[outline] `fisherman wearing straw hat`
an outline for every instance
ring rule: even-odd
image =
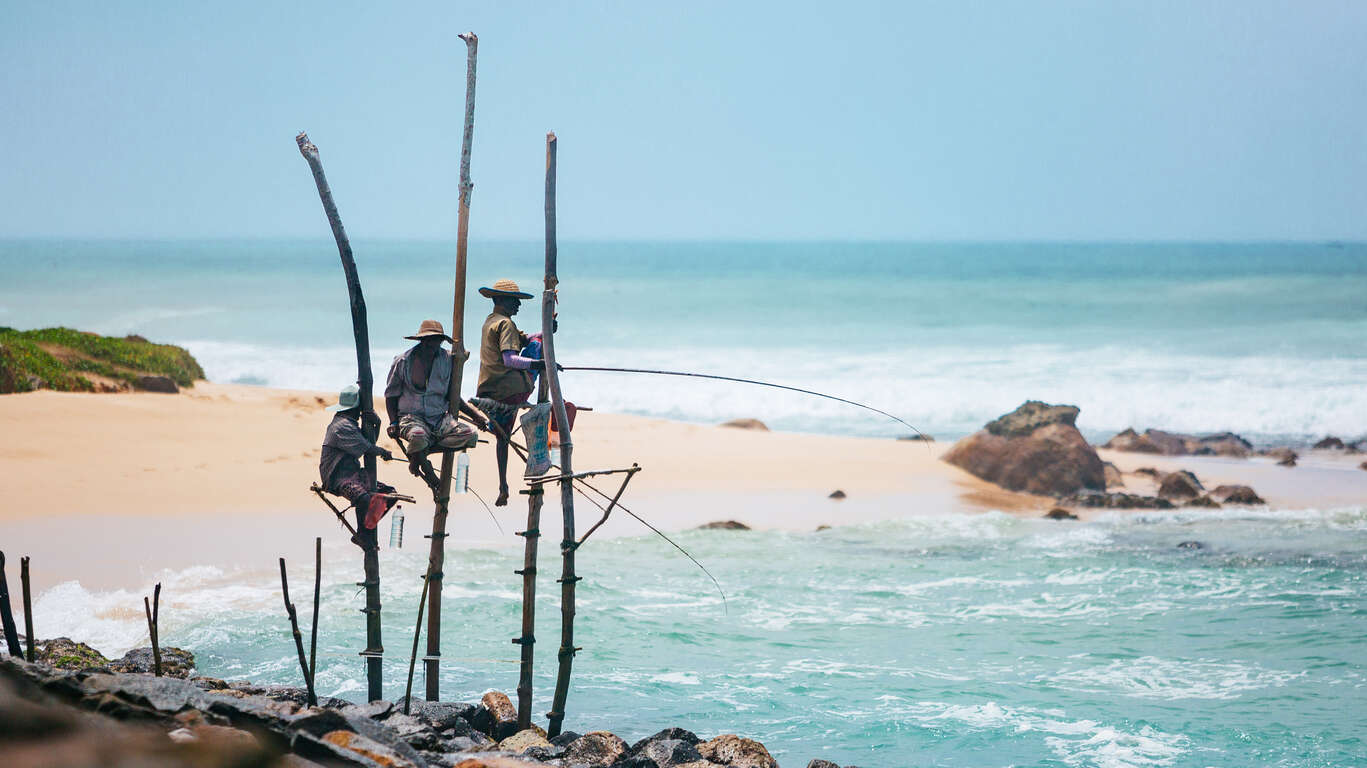
[[[544,370],[544,361],[519,354],[529,342],[529,337],[518,329],[512,318],[519,311],[522,299],[532,299],[532,294],[521,291],[517,283],[509,279],[500,279],[490,287],[480,287],[478,293],[493,300],[493,310],[482,325],[480,341],[480,368],[476,396],[494,401],[506,407],[490,413],[490,419],[502,429],[496,436],[496,456],[499,473],[499,494],[494,505],[503,506],[507,504],[509,492],[507,481],[508,442],[507,437],[512,431],[517,405],[526,402],[533,388],[531,372]]]
[[[410,461],[410,471],[421,477],[420,466],[430,448],[445,450],[464,450],[477,444],[477,433],[473,428],[452,417],[448,410],[449,387],[452,371],[452,359],[450,353],[443,353],[441,347],[443,341],[455,343],[445,332],[439,320],[423,320],[416,334],[404,337],[419,343],[394,358],[384,393],[390,423],[387,432],[393,438],[401,438],[407,443],[406,451]],[[478,424],[483,425],[484,419],[462,403],[462,411],[472,415]]]
[[[376,494],[371,492],[358,460],[371,453],[388,460],[393,457],[388,450],[373,443],[365,437],[358,423],[361,411],[359,388],[354,384],[340,391],[338,403],[326,409],[336,413],[326,431],[322,446],[319,468],[322,487],[328,492],[347,499],[354,506],[357,534],[373,540],[377,523],[395,502],[383,495],[395,491],[392,486],[377,482],[375,486]]]

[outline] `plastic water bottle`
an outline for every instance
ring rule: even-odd
[[[454,493],[462,494],[466,492],[468,488],[468,478],[470,461],[467,453],[462,452],[458,455],[454,480]]]
[[[401,507],[396,507],[391,514],[391,526],[389,548],[401,548],[402,544],[404,524],[404,514]]]

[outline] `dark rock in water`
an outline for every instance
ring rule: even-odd
[[[410,714],[418,718],[438,731],[451,731],[457,736],[468,735],[473,729],[471,722],[476,715],[477,707],[468,703],[452,702],[431,702],[414,698],[410,706]],[[404,700],[401,698],[393,704],[393,711],[400,714],[403,710]]]
[[[838,764],[833,762],[822,759],[813,759],[808,763],[807,768],[841,768]]]
[[[1176,548],[1183,549],[1203,549],[1206,547],[1202,542],[1193,540],[1179,542]]]
[[[1181,506],[1186,507],[1215,508],[1220,508],[1220,504],[1207,495],[1201,495],[1187,501]]]
[[[658,768],[669,768],[695,762],[704,759],[695,745],[680,739],[661,739],[645,745],[638,755],[646,757],[653,761]]]
[[[1104,480],[1106,488],[1123,487],[1124,483],[1121,471],[1114,463],[1102,461],[1103,466]]]
[[[1045,513],[1043,517],[1048,519],[1057,520],[1078,520],[1077,516],[1068,510],[1061,508],[1054,508]]]
[[[1125,493],[1085,492],[1061,499],[1063,503],[1072,506],[1078,506],[1092,508],[1134,509],[1173,509],[1174,505],[1169,501],[1165,499]]]
[[[1216,455],[1241,458],[1249,455],[1252,450],[1252,444],[1235,433],[1227,432],[1203,436],[1196,436],[1150,429],[1140,434],[1130,427],[1112,438],[1102,447],[1113,450],[1174,456],[1181,455]]]
[[[158,375],[145,375],[140,377],[135,381],[135,386],[139,391],[162,393],[178,393],[179,389],[175,381],[168,376]]]
[[[899,436],[896,440],[903,441],[935,442],[935,437],[921,433],[907,436]]]
[[[1367,461],[1363,461],[1359,466],[1359,469],[1366,470],[1367,470]]]
[[[1295,451],[1287,447],[1277,447],[1260,451],[1259,455],[1277,460],[1277,464],[1285,466],[1295,466],[1296,461],[1299,457]]]
[[[1158,497],[1171,500],[1177,500],[1193,498],[1199,496],[1204,489],[1194,474],[1186,470],[1180,470],[1166,474],[1162,478],[1157,493]]]
[[[823,524],[817,526],[816,531],[818,532],[832,529],[830,525]]]
[[[836,499],[844,499],[848,496],[843,490],[837,489],[829,494],[827,498]]]
[[[742,418],[723,422],[720,426],[733,428],[762,431],[769,431],[769,428],[762,421],[752,418]]]
[[[1191,452],[1197,455],[1214,455],[1239,458],[1246,458],[1252,451],[1252,444],[1240,436],[1231,432],[1203,436],[1197,439],[1198,443],[1197,449]]]
[[[162,676],[181,678],[188,678],[195,668],[195,658],[191,652],[176,647],[161,647]],[[109,668],[115,672],[132,673],[155,673],[154,655],[151,646],[131,649],[121,658],[110,663]]]
[[[1312,445],[1314,449],[1325,450],[1342,450],[1346,448],[1345,443],[1339,438],[1332,436],[1328,436]]]
[[[505,693],[498,691],[488,691],[481,699],[481,708],[488,713],[488,728],[479,728],[496,740],[501,741],[517,732],[517,710]],[[478,723],[472,723],[479,727]]]
[[[736,768],[778,768],[778,763],[761,743],[732,734],[725,734],[697,745],[698,752],[709,761]]]
[[[1220,485],[1213,490],[1211,495],[1227,504],[1246,505],[1261,505],[1266,503],[1247,485]]]
[[[580,739],[584,735],[570,730],[565,730],[556,736],[548,739],[554,746],[566,747],[576,740]]]
[[[1074,425],[1078,410],[1075,406],[1052,406],[1036,401],[1031,401],[988,424],[984,429],[957,442],[943,458],[947,462],[1009,490],[1048,495],[1065,495],[1088,489],[1100,491],[1105,488],[1105,475],[1101,460]]]
[[[1150,467],[1141,467],[1134,470],[1131,474],[1148,476],[1156,480],[1162,475],[1157,469]]]
[[[737,521],[731,520],[727,521],[715,521],[699,526],[698,529],[740,530],[752,530],[749,526]]]
[[[1280,466],[1293,467],[1297,466],[1297,458],[1294,454],[1281,459],[1276,463]]]
[[[595,768],[599,768],[616,764],[629,750],[624,740],[607,731],[594,731],[575,739],[565,745],[565,751],[561,757],[567,765],[583,764]],[[559,745],[560,736],[550,742]]]
[[[53,639],[35,642],[35,659],[58,669],[71,670],[78,670],[95,667],[107,667],[110,662],[100,653],[86,644],[73,641],[65,636]]]

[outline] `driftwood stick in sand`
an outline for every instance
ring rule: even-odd
[[[517,687],[518,703],[518,729],[523,730],[529,728],[531,724],[533,663],[534,659],[534,643],[536,570],[540,517],[544,494],[543,487],[535,486],[524,492],[528,497],[528,513],[526,530],[517,533],[525,539],[523,569],[514,572],[523,577],[522,609],[522,625],[520,637],[513,639],[512,643],[520,645],[521,651],[519,683]]]
[[[279,561],[283,599],[290,623],[293,637],[296,647],[302,674],[304,678],[307,692],[307,702],[309,706],[317,706],[317,700],[309,663],[306,657],[301,634],[298,624],[296,610],[289,597],[285,558],[281,557]]]
[[[416,656],[422,628],[423,614],[431,581],[431,564],[429,560],[429,566],[427,571],[424,575],[422,592],[420,598],[417,618],[408,671],[403,712],[406,715],[410,714],[412,695],[412,686],[415,668]]]
[[[575,572],[575,529],[571,431],[556,365],[556,352],[553,328],[558,285],[556,229],[556,164],[557,142],[555,134],[548,132],[546,142],[545,208],[545,281],[542,306],[544,373],[547,379],[554,414],[560,429],[560,465],[563,479],[560,484],[563,522],[561,587],[562,593],[561,645],[558,652],[558,671],[551,711],[547,713],[549,722],[548,735],[553,738],[561,733],[574,655],[577,650],[574,645],[573,626],[575,615],[575,586],[580,579]]]
[[[9,654],[15,657],[23,657],[23,651],[18,639],[16,626],[14,621],[5,571],[5,560],[4,553],[0,551],[0,622],[2,626]]]
[[[30,560],[29,556],[22,556],[21,561],[21,576],[22,598],[25,616],[26,659],[31,663],[35,661],[35,644],[31,597],[30,570]]]
[[[373,442],[378,438],[380,422],[374,411],[373,384],[368,337],[367,311],[351,247],[322,167],[317,147],[310,142],[306,133],[301,131],[295,138],[302,156],[309,164],[324,209],[336,241],[348,289],[357,362],[357,379],[362,411],[361,426],[363,434]],[[364,587],[366,595],[364,612],[366,616],[367,646],[363,654],[367,663],[368,701],[382,699],[382,655],[380,583],[377,536],[367,536],[365,531],[353,531],[356,540],[363,548]],[[368,489],[374,491],[376,482],[376,454],[366,453],[364,466]]]
[[[463,328],[465,308],[467,251],[470,198],[471,194],[470,161],[472,148],[478,38],[472,31],[459,36],[467,45],[466,99],[460,165],[456,268],[453,297],[452,332],[452,371],[449,384],[448,409],[453,418],[459,418],[460,413],[463,366],[468,354],[465,349]],[[439,671],[441,636],[441,602],[447,517],[454,464],[454,451],[445,451],[442,458],[430,544],[429,571],[427,653],[424,660],[425,692],[427,701],[439,701]]]
[[[313,610],[311,626],[311,634],[309,658],[309,670],[308,675],[310,680],[316,680],[316,652],[320,603],[321,571],[321,537],[315,537],[315,579],[313,597]]]

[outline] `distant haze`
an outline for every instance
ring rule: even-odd
[[[453,236],[465,68],[464,30],[480,34],[472,236],[537,239],[541,231],[543,136],[550,129],[560,136],[560,233],[568,239],[1367,239],[1367,4],[1356,2],[1145,2],[746,3],[118,3],[12,2],[0,14],[0,237],[327,237],[326,223],[292,136],[304,128],[318,144],[347,228],[359,237],[446,238]]]

